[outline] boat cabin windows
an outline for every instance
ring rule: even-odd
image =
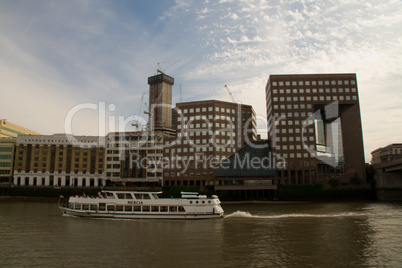
[[[169,211],[172,212],[177,212],[177,207],[169,207]]]
[[[136,199],[151,199],[150,195],[147,193],[146,194],[140,193],[136,193],[134,194]]]
[[[132,195],[129,193],[117,193],[118,200],[119,199],[133,199]]]
[[[161,206],[160,208],[160,212],[168,212],[168,207],[166,206]]]
[[[106,198],[113,199],[115,198],[113,194],[114,193],[108,192],[104,193],[106,194]]]
[[[159,206],[152,206],[151,209],[152,212],[159,212]]]
[[[152,195],[154,199],[159,199],[159,198],[158,194],[152,194]]]
[[[139,213],[144,212],[149,213],[147,212],[157,213],[161,212],[162,213],[175,212],[182,213],[186,212],[183,206],[150,206],[128,205],[117,205],[113,204],[99,203],[99,206],[95,204],[86,204],[72,203],[68,205],[71,209],[78,210],[86,210],[108,212],[135,212]]]

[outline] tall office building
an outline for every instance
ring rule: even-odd
[[[207,101],[198,101],[182,103],[178,103],[175,109],[177,113],[175,128],[176,133],[176,137],[165,137],[164,158],[166,161],[164,169],[164,184],[168,186],[177,185],[192,185],[199,186],[214,185],[214,166],[237,151],[251,141],[256,140],[256,117],[252,106],[213,100]]]
[[[356,74],[301,74],[299,75],[270,75],[266,87],[266,102],[268,129],[268,135],[277,159],[277,163],[275,175],[277,182],[286,183],[311,183],[327,178],[351,179],[353,176],[365,182],[365,168],[362,130]]]
[[[174,78],[163,73],[159,74],[148,78],[149,90],[149,126],[150,130],[172,130],[172,86],[174,83]]]

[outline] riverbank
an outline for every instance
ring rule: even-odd
[[[83,194],[97,196],[99,191],[103,189],[122,191],[162,191],[161,197],[180,197],[182,192],[198,192],[201,194],[209,196],[217,194],[222,202],[238,202],[247,203],[270,202],[274,203],[283,202],[310,202],[333,201],[372,201],[377,200],[376,191],[366,185],[355,186],[351,187],[325,187],[321,184],[303,184],[301,185],[281,185],[277,190],[267,192],[256,190],[241,190],[221,191],[217,192],[210,188],[206,187],[202,188],[193,186],[177,186],[149,189],[125,188],[116,187],[110,188],[103,188],[99,187],[95,188],[73,188],[65,187],[61,188],[45,187],[18,187],[8,188],[7,191],[3,191],[1,196],[5,196],[27,198],[27,200],[33,200],[29,198],[52,198],[56,201],[61,195],[66,197]]]

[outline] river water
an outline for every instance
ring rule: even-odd
[[[249,204],[223,204],[226,217],[218,219],[187,221],[183,220],[112,220],[63,217],[55,202],[36,202],[0,200],[0,267],[402,267],[402,205],[386,203],[275,203]]]

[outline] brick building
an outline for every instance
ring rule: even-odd
[[[214,185],[214,166],[222,160],[233,154],[250,141],[256,140],[256,122],[255,113],[252,106],[213,100],[178,103],[175,109],[177,114],[175,126],[176,136],[165,139],[164,150],[164,159],[168,162],[163,172],[164,184],[168,186],[177,185],[194,185],[199,186]]]
[[[361,180],[365,180],[365,168],[362,130],[356,74],[302,74],[298,75],[270,75],[266,87],[266,100],[268,131],[268,137],[272,142],[272,146],[278,160],[283,162],[276,167],[275,180],[283,183],[312,183],[327,178],[349,179],[355,177]]]
[[[104,186],[106,177],[104,172],[105,158],[105,147],[99,144],[99,137],[95,136],[79,136],[69,137],[64,134],[55,134],[53,135],[21,135],[17,137],[15,153],[14,176],[14,185],[19,186],[53,186],[61,187],[65,186],[82,187],[89,187]]]

